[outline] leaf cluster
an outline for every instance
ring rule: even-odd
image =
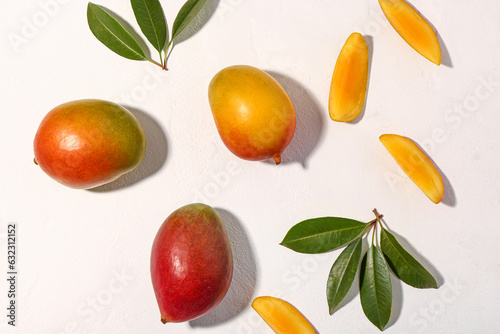
[[[366,224],[352,219],[336,217],[325,217],[305,220],[297,224],[290,229],[280,244],[299,253],[316,254],[331,251],[343,245],[347,245],[338,257],[331,268],[328,278],[326,291],[330,315],[345,297],[353,284],[358,270],[360,271],[359,279],[360,297],[363,310],[368,319],[381,330],[387,325],[390,317],[392,305],[392,288],[390,276],[390,270],[402,281],[415,288],[437,288],[436,280],[411,254],[407,252],[390,232],[382,226],[381,217],[374,209],[377,218]],[[372,243],[362,257],[363,243],[363,238],[371,227],[373,228]],[[374,239],[377,229],[379,225],[380,246],[375,245]]]
[[[199,13],[208,0],[189,0],[182,6],[175,19],[173,24],[171,36],[169,36],[168,28],[163,9],[159,0],[131,0],[131,5],[136,19],[141,31],[154,48],[158,51],[160,59],[159,63],[149,58],[140,44],[140,40],[135,37],[116,19],[104,9],[100,6],[89,2],[87,9],[87,18],[90,29],[96,38],[113,51],[119,55],[128,59],[135,60],[146,60],[167,70],[166,63],[172,49],[173,43],[176,39],[189,25]]]

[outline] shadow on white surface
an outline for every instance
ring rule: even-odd
[[[385,227],[390,233],[394,235],[397,240],[405,250],[409,253],[427,270],[432,274],[436,281],[438,288],[443,285],[444,281],[443,277],[435,267],[431,265],[429,261],[425,258],[404,238],[399,235],[389,228],[383,219],[381,219]],[[393,298],[393,304],[390,318],[388,323],[384,330],[395,324],[400,317],[404,298],[403,297],[402,288],[403,282],[391,271],[391,279]],[[410,305],[413,301],[407,301]]]
[[[295,80],[283,74],[271,71],[265,71],[269,74],[283,87],[289,96],[294,106],[296,114],[296,128],[294,136],[282,155],[282,164],[288,164],[296,162],[300,163],[305,168],[307,168],[306,161],[317,145],[321,137],[324,127],[321,107],[316,99],[308,90]],[[265,162],[273,164],[275,163],[271,160]]]
[[[402,283],[397,276],[396,277],[391,270],[390,274],[392,290],[392,304],[390,317],[388,322],[384,329],[385,330],[393,326],[397,321],[400,317],[402,309],[403,304]]]
[[[305,315],[299,310],[293,306],[297,312],[298,312],[302,315],[305,320],[306,318],[306,320],[313,329],[315,333],[316,334],[320,334],[320,333],[316,327],[311,322],[307,317],[306,315]]]
[[[429,24],[435,33],[439,43],[441,51],[441,64],[448,67],[453,68],[453,66],[450,54],[441,36],[435,26],[421,13],[417,10],[417,11]]]
[[[381,220],[383,223],[385,228],[392,234],[393,234],[402,247],[418,261],[435,279],[437,284],[438,288],[444,284],[444,278],[436,268],[424,257],[403,237],[389,228],[385,222],[383,218]]]
[[[434,166],[442,178],[444,189],[443,199],[442,199],[441,203],[451,207],[456,207],[457,202],[454,190],[448,178],[435,162],[425,151],[419,144],[415,142],[415,143],[420,150],[426,155],[429,160]]]
[[[448,67],[453,68],[453,66],[450,54],[447,48],[438,31],[435,27],[418,9],[414,7],[412,3],[409,2],[409,4],[431,27],[435,33],[437,37],[440,46],[441,52],[441,64]]]
[[[115,191],[133,185],[158,172],[163,166],[167,160],[168,146],[166,135],[158,122],[148,114],[136,108],[125,106],[124,107],[128,110],[136,117],[143,128],[146,139],[146,151],[143,160],[139,166],[135,169],[112,182],[89,190],[93,192],[106,192]]]
[[[368,35],[363,36],[366,42],[368,50],[368,73],[366,90],[364,103],[361,111],[359,115],[353,120],[347,123],[352,124],[356,124],[360,122],[364,116],[368,103],[369,94],[370,80],[373,56],[374,46],[373,37]]]
[[[453,62],[452,64],[451,56],[448,50],[444,41],[438,31],[434,29],[436,33],[441,50],[441,64],[448,67],[453,68]]]
[[[204,6],[198,14],[193,20],[174,40],[171,46],[167,59],[167,64],[171,53],[174,48],[179,44],[183,42],[191,37],[201,30],[204,25],[211,19],[215,12],[219,4],[220,0],[208,0]],[[172,22],[170,26],[172,27],[174,22]],[[166,46],[164,50],[166,52]],[[167,26],[169,25],[167,21]]]
[[[192,327],[211,327],[220,325],[236,317],[250,305],[256,287],[257,277],[257,264],[248,235],[242,223],[230,212],[224,209],[219,208],[215,208],[223,220],[231,245],[233,256],[233,278],[229,289],[226,295],[220,304],[213,310],[200,318],[190,321],[189,324]]]
[[[215,12],[219,4],[220,0],[208,0],[204,6],[198,14],[193,20],[175,39],[174,44],[178,44],[188,39],[200,31],[205,24],[211,19]],[[171,27],[173,25],[173,21],[172,23]]]
[[[457,203],[456,196],[451,184],[449,180],[445,174],[444,175],[443,171],[431,160],[435,166],[442,178],[444,186],[444,193],[442,201],[442,203],[448,206],[452,207],[456,207]]]

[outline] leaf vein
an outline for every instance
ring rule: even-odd
[[[142,54],[138,52],[131,47],[117,35],[107,26],[101,18],[99,18],[98,14],[97,16],[93,9],[90,10],[92,10],[94,15],[99,22],[101,26],[113,36],[118,41],[124,46],[131,51],[142,58],[145,58]]]

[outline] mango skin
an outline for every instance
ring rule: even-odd
[[[81,189],[90,189],[108,183],[129,172],[138,166],[144,157],[146,144],[144,132],[139,122],[128,110],[116,104],[101,100],[89,100],[73,101],[59,105],[50,111],[43,119],[34,138],[34,147],[35,163],[49,176],[62,184],[72,188]]]
[[[176,210],[164,221],[157,234],[153,243],[151,255],[151,274],[154,291],[160,310],[162,323],[181,322],[193,320],[209,312],[221,302],[228,290],[232,279],[233,267],[233,261],[230,243],[225,228],[219,215],[214,209],[207,205],[196,203],[184,206]]]
[[[243,65],[234,65],[226,68],[217,73],[210,82],[208,92],[209,102],[217,129],[222,140],[231,152],[242,159],[254,161],[263,161],[273,158],[278,165],[281,160],[281,155],[292,139],[295,132],[296,118],[294,107],[286,92],[274,78],[265,72],[254,67]]]

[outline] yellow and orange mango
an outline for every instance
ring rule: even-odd
[[[263,297],[258,297],[253,301],[252,306],[255,310],[271,328],[276,334],[315,334],[316,332],[312,326],[304,316],[293,306],[289,303],[279,298],[268,296],[261,296]]]
[[[366,92],[368,76],[368,48],[364,37],[358,33],[352,33],[349,37],[342,48],[337,60],[331,82],[329,100],[329,113],[332,120],[340,122],[348,122],[356,118],[360,113],[364,104]]]
[[[403,0],[379,0],[380,6],[384,14],[392,26],[405,41],[416,51],[430,61],[439,66],[441,63],[441,51],[438,39],[434,30],[428,22],[409,4]]]
[[[408,176],[424,193],[431,201],[437,204],[443,199],[444,189],[443,181],[439,172],[422,150],[411,140],[402,136],[394,134],[384,134],[379,138],[382,143],[403,170]]]
[[[238,157],[246,160],[261,161],[273,159],[277,165],[281,162],[281,155],[292,139],[296,126],[296,117],[294,107],[284,88],[269,74],[255,67],[243,65],[233,65],[225,68],[218,72],[210,82],[208,94],[210,106],[217,129],[222,140],[229,150]]]

